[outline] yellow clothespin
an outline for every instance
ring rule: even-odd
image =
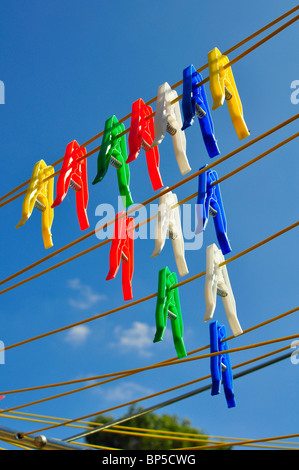
[[[210,82],[210,88],[213,100],[213,105],[212,109],[214,110],[223,105],[224,101],[226,100],[233,125],[240,140],[241,140],[251,135],[247,128],[243,115],[242,105],[235,82],[231,67],[225,67],[229,62],[228,56],[223,55],[216,47],[208,53],[208,58]]]
[[[53,192],[54,178],[51,177],[45,181],[45,179],[53,174],[54,170],[53,166],[47,166],[43,159],[35,164],[30,182],[23,202],[22,211],[22,217],[16,228],[18,228],[25,224],[31,215],[34,207],[40,210],[42,213],[41,217],[42,221],[42,233],[45,249],[49,248],[53,246],[51,228],[54,216],[54,211],[51,207],[53,202]]]

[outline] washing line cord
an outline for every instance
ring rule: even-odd
[[[111,239],[107,239],[81,252],[76,254],[71,257],[52,266],[9,287],[0,291],[0,295],[8,292],[18,287],[60,267],[78,258],[91,252],[100,247],[105,245],[111,241]],[[217,181],[213,182],[213,186],[225,180],[267,156],[279,148],[285,145],[298,137],[299,137],[299,133],[296,133],[254,158],[234,170],[228,174],[218,179]],[[175,187],[184,184],[200,174],[208,170],[208,166],[198,171],[184,180],[170,187],[166,188],[156,195],[150,198],[150,202],[171,191]],[[0,285],[14,278],[44,261],[40,260],[40,261],[12,275],[0,282]],[[100,230],[105,228],[113,223],[114,219],[99,227],[78,240],[81,241],[89,236],[94,234]],[[152,217],[136,225],[134,229],[138,228],[142,225],[147,223],[154,219],[157,216],[152,216]],[[196,197],[197,193],[194,194],[183,200],[180,204],[184,203],[190,199]],[[128,214],[137,211],[139,206],[132,209],[126,213]],[[119,219],[125,216],[125,212],[117,217]],[[42,260],[48,259],[52,256],[58,253],[56,252]],[[148,200],[143,203],[143,205],[147,205],[149,200]],[[56,251],[61,252],[63,248]],[[75,242],[71,244],[73,246]]]
[[[168,430],[144,428],[118,425],[103,430],[103,432],[112,433],[116,434],[120,432],[130,434],[129,430],[136,431],[135,436],[138,432],[140,436],[146,437],[150,433],[155,432],[157,438],[165,436],[170,439],[174,436],[180,436],[184,438],[193,437],[197,438],[202,437],[208,438],[210,443],[216,443],[210,439],[218,439],[219,441],[228,440],[234,440],[236,441],[235,445],[238,445],[238,441],[243,441],[248,440],[245,438],[202,434],[198,433],[176,432]],[[66,418],[56,417],[37,414],[16,412],[16,416],[8,415],[2,415],[1,417],[18,420],[32,422],[37,422],[47,424],[52,424],[54,423],[47,420],[66,421]],[[68,427],[74,428],[93,429],[95,425],[99,426],[100,422],[84,421],[77,421],[77,424],[69,424]],[[86,443],[80,443],[80,445],[86,445],[90,447],[105,449],[113,449],[102,446],[88,444]],[[298,446],[299,443],[288,441],[283,444],[293,446]],[[283,448],[276,446],[259,446],[257,445],[253,447]],[[283,449],[291,450],[295,448],[293,447],[286,448],[284,445]],[[275,444],[280,443],[275,441],[271,442]]]
[[[299,14],[258,42],[227,63],[223,68],[228,68],[272,38],[291,25],[299,19]],[[287,12],[283,15],[243,40],[224,53],[224,56],[244,44],[275,24],[293,13],[299,9],[299,6],[297,6]],[[4,200],[12,194],[27,185],[31,181],[29,179],[0,198],[0,202]],[[0,204],[0,208],[26,193],[26,189],[8,200]],[[99,146],[87,153],[82,157],[77,160],[79,161],[85,159],[100,150],[101,146]],[[103,135],[105,131],[103,131],[98,134],[81,145],[84,147]],[[44,179],[43,181],[47,181],[49,179],[54,177],[59,174],[61,170],[58,170],[50,176]],[[209,76],[196,85],[199,87],[203,85],[209,81]],[[64,158],[62,157],[50,166],[54,166],[63,161]],[[118,122],[123,122],[131,116],[131,113],[130,113]],[[197,70],[199,72],[208,67],[208,64],[206,64]],[[119,137],[129,132],[130,128],[128,128],[118,136]],[[182,98],[180,94],[176,99],[171,102],[173,104]],[[171,87],[175,88],[183,82],[180,81]],[[155,97],[146,104],[154,102],[157,97]],[[155,115],[155,112],[146,118],[149,119]]]
[[[299,114],[297,114],[284,121],[250,141],[244,144],[233,151],[207,165],[205,168],[195,172],[177,183],[163,190],[159,193],[128,210],[126,214],[129,215],[138,210],[139,207],[145,206],[153,202],[161,196],[185,184],[201,174],[202,173],[211,169],[236,155],[247,148],[295,121],[299,118]],[[0,286],[9,281],[47,261],[57,255],[81,242],[112,225],[116,221],[116,217],[102,226],[100,226],[88,233],[59,249],[35,262],[19,271],[0,281]]]
[[[122,417],[111,422],[97,427],[87,432],[81,433],[77,435],[64,439],[64,442],[70,442],[95,433],[103,429],[106,429],[117,424],[120,424],[131,419],[148,413],[177,402],[196,395],[211,388],[211,383],[203,387],[173,398],[159,404],[146,409],[141,410],[137,412],[132,415]],[[248,374],[267,366],[272,365],[275,363],[290,357],[290,351],[284,355],[278,358],[270,360],[263,364],[254,367],[233,375],[233,379],[235,380]],[[65,425],[67,423],[71,423],[78,420],[74,419],[63,423],[56,424],[53,426],[46,427],[29,433],[23,434],[24,436],[29,434],[36,433],[55,428]],[[95,413],[77,419],[84,419],[87,417],[94,416],[100,413]],[[241,367],[242,364],[239,364],[234,368]],[[261,358],[256,358],[251,361],[253,362]]]
[[[170,365],[174,365],[197,360],[210,358],[211,356],[221,355],[220,351],[218,354],[211,353],[191,358],[186,358],[179,361],[173,361],[171,362],[167,361],[142,368],[136,369],[127,374],[83,387],[67,392],[48,397],[38,400],[13,407],[8,409],[2,410],[0,414],[5,413],[13,412],[22,408],[46,402],[47,401],[67,396],[71,394],[90,389],[94,387],[108,383],[118,379],[133,375],[137,373],[164,367]],[[192,385],[200,381],[211,378],[209,375],[190,381],[153,394],[118,405],[108,409],[104,410],[79,418],[80,420],[89,417],[113,411],[122,407],[132,405],[144,400],[156,397],[162,394],[171,392],[180,388]],[[290,335],[286,337],[266,341],[237,348],[228,349],[226,352],[227,354],[246,350],[288,340],[288,341],[299,337],[298,335]],[[286,350],[290,349],[289,345],[259,357],[261,359]],[[246,365],[258,359],[254,358],[241,364]],[[239,367],[240,365],[232,367]]]
[[[83,320],[65,326],[36,336],[26,340],[24,340],[1,349],[0,348],[0,352],[5,350],[6,351],[20,346],[36,340],[41,339],[60,332],[65,331],[69,329],[98,319],[111,314],[139,304],[143,302],[157,297],[157,293],[154,293],[134,301],[129,302],[125,304],[105,312]],[[246,249],[221,263],[221,265],[227,264],[233,260],[237,259],[282,235],[295,228],[299,226],[299,221],[294,223],[277,232],[269,237]],[[200,273],[180,282],[172,287],[173,288],[179,287],[188,283],[205,275],[207,273],[204,271]]]
[[[285,28],[299,19],[299,17],[297,17],[295,18],[289,22],[288,21],[288,26],[284,25],[276,31],[272,33],[268,37],[258,43],[260,45],[255,45],[253,46],[236,58],[232,60],[230,64],[227,65],[233,65],[231,64],[235,63],[250,52],[258,47],[264,42],[265,42],[265,39],[267,40],[269,39]],[[299,337],[296,335],[292,335],[290,336],[282,339],[272,340],[274,341],[278,341],[286,339],[290,339],[294,337]],[[184,280],[183,282],[178,284],[182,285],[186,283],[186,281],[185,281]],[[295,7],[297,8],[293,9],[294,11],[299,8],[299,7]],[[299,225],[296,223],[297,224],[292,224],[295,226]],[[25,436],[26,434],[30,434],[32,433],[27,433],[23,435]],[[232,174],[235,174],[236,170],[235,172],[232,172]],[[264,344],[267,342],[264,342],[260,344]],[[223,177],[222,180],[227,178]],[[198,278],[198,274],[197,276],[194,278]],[[227,443],[223,445],[229,445]],[[254,442],[252,441],[246,441],[249,442]],[[227,261],[230,262],[231,259]],[[226,264],[226,262],[225,262],[222,264]],[[217,181],[217,183],[219,182],[221,181]],[[157,195],[160,196],[161,194]],[[1,201],[3,198],[0,199]],[[205,80],[208,81],[208,79]],[[63,159],[59,160],[62,161],[62,160]],[[239,170],[238,170],[236,171],[241,171]],[[249,251],[251,251],[250,248]],[[236,255],[237,257],[239,256],[237,255]],[[234,352],[234,350],[231,351]],[[194,360],[194,358],[191,359]],[[298,136],[297,134],[296,137]],[[283,16],[285,16],[284,14]],[[201,84],[203,84],[202,82]],[[293,138],[295,138],[294,136]],[[0,206],[1,208],[1,204]],[[237,259],[236,257],[235,259]],[[251,347],[253,347],[252,345]],[[258,440],[257,442],[259,442]],[[194,195],[193,196],[194,198]],[[190,196],[189,197],[190,199]],[[268,343],[269,345],[269,342]],[[238,348],[237,349],[238,351]]]
[[[71,394],[86,390],[123,378],[142,372],[172,365],[182,364],[193,361],[211,358],[211,357],[224,354],[222,352],[215,353],[210,353],[198,356],[181,359],[180,360],[166,361],[149,366],[144,367],[131,370],[129,373],[117,376],[107,380],[92,384],[76,389],[34,401],[32,402],[18,405],[2,411],[6,413],[18,410],[22,408],[38,404],[51,400],[67,396]],[[270,344],[274,344],[278,342],[294,340],[299,338],[299,334],[295,334],[262,342],[236,348],[228,349],[226,352],[227,354],[265,346]],[[154,397],[161,394],[195,383],[201,380],[209,378],[211,376],[207,376],[200,379],[196,379],[192,381],[172,388],[162,392],[158,392],[147,397],[137,400],[138,401]],[[122,405],[120,407],[136,403],[134,399],[133,401]],[[101,412],[104,413],[119,408],[119,406]],[[290,348],[290,346],[285,347],[280,349],[279,352]],[[89,417],[100,413],[98,412],[87,417]]]
[[[62,382],[43,385],[42,386],[30,387],[16,390],[2,391],[0,395],[6,395],[24,392],[40,390],[68,385],[71,385],[89,381],[91,381],[113,377],[118,376],[121,378],[128,376],[133,371],[129,370],[124,371],[111,373],[95,376],[73,380],[66,381]],[[298,311],[299,307],[296,307],[285,312],[246,329],[243,331],[242,336],[257,329],[279,320]],[[198,353],[207,349],[211,346],[208,344],[200,347],[188,352],[187,355],[188,356]],[[177,359],[175,356],[167,360],[161,362],[165,363],[171,362]],[[232,335],[225,338],[225,341],[229,341],[237,337]],[[147,371],[147,368],[143,369]]]

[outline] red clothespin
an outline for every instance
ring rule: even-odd
[[[124,300],[130,300],[133,298],[132,289],[132,281],[134,266],[134,218],[126,216],[124,210],[116,215],[115,227],[110,252],[110,268],[106,280],[110,280],[115,278],[120,266],[121,261],[122,263],[122,284]]]
[[[87,177],[87,165],[86,158],[80,160],[80,158],[86,155],[86,150],[84,147],[80,147],[78,143],[74,140],[67,145],[62,167],[57,182],[57,191],[56,198],[51,208],[53,208],[59,205],[64,199],[68,191],[69,186],[76,191],[76,206],[79,223],[81,230],[85,230],[89,227],[89,223],[87,215],[88,192]]]
[[[151,147],[155,137],[153,116],[149,118],[153,113],[152,108],[144,103],[141,98],[133,103],[130,130],[128,138],[129,150],[129,155],[127,161],[128,164],[137,158],[142,148],[145,150],[148,170],[152,185],[155,191],[163,187],[163,184],[159,168],[159,159],[160,161],[159,151],[157,146]]]

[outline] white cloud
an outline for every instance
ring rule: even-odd
[[[105,390],[97,389],[97,392],[101,394],[107,401],[114,402],[125,402],[133,400],[140,397],[152,394],[155,392],[151,389],[138,384],[133,382],[127,382]]]
[[[155,328],[148,325],[148,324],[136,321],[132,324],[131,328],[125,329],[121,326],[117,326],[114,330],[114,337],[117,338],[117,343],[112,343],[111,346],[121,348],[128,351],[133,349],[137,351],[141,356],[151,356],[152,352],[149,350],[153,345],[153,340],[155,332]]]
[[[95,304],[101,300],[107,298],[103,295],[95,293],[90,286],[81,283],[80,279],[76,278],[68,280],[68,286],[70,289],[78,291],[79,296],[77,298],[73,298],[73,297],[68,300],[70,305],[78,309],[85,310],[89,309]]]
[[[73,346],[78,346],[84,343],[90,333],[90,329],[84,325],[79,325],[69,330],[66,336],[65,341],[69,343]]]

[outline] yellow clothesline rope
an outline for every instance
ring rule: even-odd
[[[171,391],[177,390],[188,385],[194,384],[212,377],[208,375],[184,384],[179,385],[163,391],[152,394],[142,398],[138,399],[100,411],[83,416],[75,419],[71,419],[67,421],[43,428],[27,433],[23,433],[22,436],[28,435],[33,433],[37,433],[62,426],[68,425],[72,423],[84,420],[91,417],[110,412],[123,407],[138,403],[139,402],[163,394],[167,393]],[[257,361],[264,359],[289,349],[289,346],[287,346],[274,351],[273,351],[243,362],[239,364],[232,367],[233,370],[237,368],[245,366]],[[230,353],[232,350],[227,349],[227,353]]]
[[[7,391],[0,392],[0,395],[7,395],[17,393],[40,390],[50,388],[76,384],[84,382],[91,381],[117,376],[121,377],[130,373],[132,371],[130,370],[120,372],[112,373],[73,380],[55,383],[39,386]],[[243,330],[242,336],[257,329],[279,320],[299,311],[299,307],[296,307],[276,316],[262,322],[253,326]],[[211,346],[210,345],[206,345],[191,351],[187,352],[188,356],[192,355],[207,349]],[[226,341],[229,341],[237,337],[233,336],[227,336]],[[170,362],[177,359],[173,357],[163,362]]]
[[[238,445],[238,442],[248,440],[245,438],[213,435],[177,432],[159,429],[148,429],[136,427],[116,425],[108,429],[103,429],[103,432],[114,433],[118,433],[120,429],[126,432],[130,430],[139,432],[141,436],[146,437],[147,434],[155,431],[157,438],[164,435],[170,440],[173,436],[180,436],[184,438],[191,437],[206,437],[212,443],[211,439],[236,441],[235,445]],[[53,422],[48,421],[49,419],[62,421],[67,419],[49,416],[32,414],[30,413],[18,413],[27,417],[7,415],[1,415],[1,417],[10,419],[23,420],[30,422],[36,422],[49,424],[53,424]],[[92,429],[94,425],[98,425],[101,423],[93,422],[88,422],[82,421],[86,426],[75,424],[69,424],[68,427],[86,429]],[[299,446],[299,442],[294,442],[288,441],[284,444],[291,446]],[[104,447],[102,446],[94,446],[97,448],[108,449],[115,450],[112,448]],[[91,444],[81,444],[83,446],[87,445],[93,447]],[[38,419],[33,419],[34,415],[40,418]],[[279,447],[269,446],[269,448],[281,448]],[[254,446],[257,447],[267,447],[265,446]],[[277,444],[274,440],[272,444]],[[288,447],[288,449],[292,449],[292,447]],[[79,445],[80,443],[75,443]]]
[[[19,342],[5,347],[5,348],[0,349],[0,352],[5,350],[6,351],[20,346],[49,336],[60,332],[65,331],[76,326],[82,325],[106,316],[120,311],[139,304],[140,303],[152,299],[156,298],[157,294],[158,293],[154,293],[147,296],[137,300],[129,302],[125,304],[105,312],[69,325],[53,330]],[[260,247],[278,237],[297,227],[299,224],[299,220],[276,233],[256,244],[241,252],[240,253],[229,258],[220,264],[221,266],[237,259]],[[207,273],[204,271],[176,284],[173,288],[182,286],[188,283],[205,275]]]
[[[291,25],[299,19],[298,15],[281,26],[277,29],[254,45],[249,48],[229,62],[225,67],[226,68],[234,64],[248,54],[253,51]],[[299,8],[298,5],[279,17],[266,25],[262,28],[249,36],[228,50],[224,52],[224,56],[229,54],[249,41],[287,17],[296,12]],[[26,181],[9,192],[0,198],[0,202],[4,200],[14,193],[28,184],[31,180],[26,180]],[[103,131],[82,144],[82,147],[85,147],[100,137],[105,133]],[[0,205],[1,207],[14,200],[27,192],[23,191]],[[87,153],[83,158],[86,158],[99,150],[101,146],[98,147]],[[121,123],[131,117],[131,112],[119,121]],[[209,64],[206,64],[200,68],[196,71],[200,72],[207,68]],[[54,166],[63,161],[63,157],[53,163],[51,166]],[[208,77],[198,84],[198,86],[202,85],[208,81],[210,77]],[[156,101],[157,96],[145,104],[149,105]],[[171,86],[174,88],[182,84],[182,80]],[[181,99],[182,95],[172,102],[174,103],[180,99]],[[60,170],[51,175],[52,177],[58,174]],[[129,129],[124,132],[127,133]]]
[[[258,443],[263,442],[269,442],[275,440],[281,440],[286,439],[295,438],[299,437],[299,433],[296,433],[292,434],[277,436],[265,438],[255,439],[250,439],[246,440],[241,443],[237,444],[240,445],[246,445]],[[172,449],[175,450],[204,450],[219,449],[223,447],[229,446],[236,445],[235,443],[229,442],[219,444],[195,447],[176,449]]]
[[[159,193],[128,210],[126,215],[129,215],[138,210],[138,209],[151,203],[163,195],[185,184],[205,172],[220,164],[244,150],[248,148],[252,145],[290,124],[299,118],[299,114],[297,114],[286,120],[231,152],[224,156],[219,158],[206,166],[206,167],[197,171],[173,185],[163,190]],[[0,286],[11,280],[49,260],[59,254],[89,238],[102,230],[106,229],[115,222],[116,218],[112,219],[112,220],[80,237],[72,242],[51,253],[37,261],[0,281]],[[6,293],[14,288],[19,286],[49,272],[54,269],[95,249],[109,242],[106,240],[91,248],[78,254],[73,257],[43,271],[1,291],[0,294]],[[254,159],[251,164],[264,157],[281,146],[287,144],[289,141],[283,141],[278,144]],[[293,137],[290,137],[291,141]]]

